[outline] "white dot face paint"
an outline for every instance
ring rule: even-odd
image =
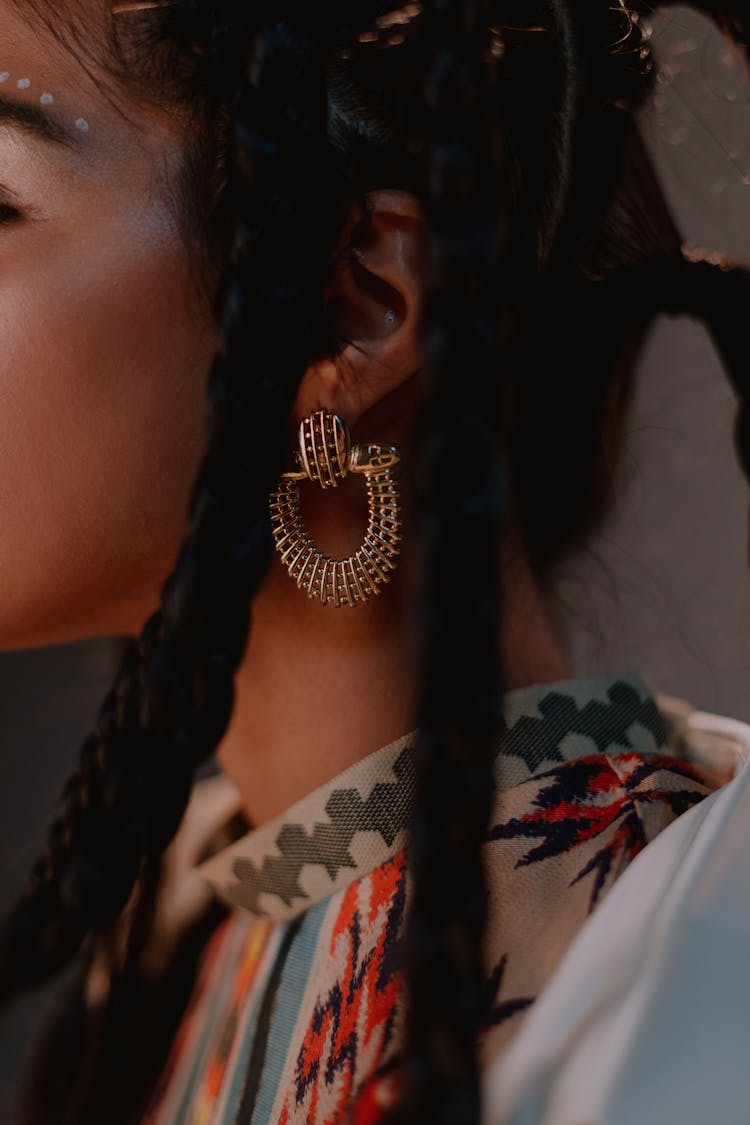
[[[40,95],[38,100],[41,105],[47,106],[55,104],[56,100],[54,95],[48,91],[43,91]],[[85,117],[78,117],[74,123],[76,130],[81,133],[88,133],[90,128],[89,123]],[[26,90],[30,88],[32,84],[31,78],[26,77],[22,77],[17,79],[15,84],[19,90]],[[0,72],[0,84],[6,83],[11,78],[11,71],[4,70]]]

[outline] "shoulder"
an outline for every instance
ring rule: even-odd
[[[685,700],[665,694],[658,694],[656,700],[660,711],[665,718],[669,728],[668,741],[674,752],[711,772],[719,786],[729,782],[750,760],[750,724],[735,718],[711,713],[697,708]]]
[[[636,856],[578,933],[503,1055],[489,1062],[485,1077],[486,1125],[538,1125],[552,1119],[557,1124],[678,1120],[684,1125],[704,1125],[709,1119],[724,1122],[745,1120],[750,1098],[750,1074],[746,1062],[746,1045],[750,1036],[750,975],[747,971],[747,951],[750,946],[750,726],[734,718],[702,712],[681,701],[662,696],[659,701],[684,754],[724,780],[711,794],[676,819]]]

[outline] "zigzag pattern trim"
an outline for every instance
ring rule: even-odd
[[[263,917],[291,918],[388,860],[404,846],[415,793],[414,734],[408,736],[366,758],[301,801],[276,820],[250,832],[195,868],[225,901]],[[508,695],[513,713],[499,741],[495,775],[499,791],[529,779],[545,765],[564,762],[587,752],[580,739],[590,739],[592,752],[602,753],[636,749],[645,754],[661,752],[668,741],[668,727],[655,702],[638,679],[609,680],[602,700],[590,697],[579,703],[582,682],[527,689]]]

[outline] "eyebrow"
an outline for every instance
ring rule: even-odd
[[[0,128],[5,124],[16,127],[31,135],[43,140],[73,148],[80,139],[79,135],[66,128],[58,118],[39,106],[26,102],[16,101],[0,93]]]

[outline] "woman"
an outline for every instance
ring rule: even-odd
[[[44,851],[0,935],[4,1003],[55,974],[83,951],[80,978],[30,1077],[27,1121],[477,1121],[482,1070],[502,1054],[584,922],[638,851],[729,779],[693,746],[638,679],[572,680],[554,611],[553,567],[588,536],[609,503],[638,346],[657,311],[688,312],[707,320],[741,397],[746,363],[736,308],[747,274],[684,254],[634,121],[656,79],[637,5],[569,1],[288,4],[193,0],[55,4],[2,0],[5,300],[4,458],[7,498],[2,642],[10,648],[114,632],[128,637],[121,669],[65,790]],[[741,3],[703,6],[740,43],[749,35]],[[215,751],[223,773],[191,790],[195,772]],[[741,414],[738,445],[745,464],[749,447]]]

